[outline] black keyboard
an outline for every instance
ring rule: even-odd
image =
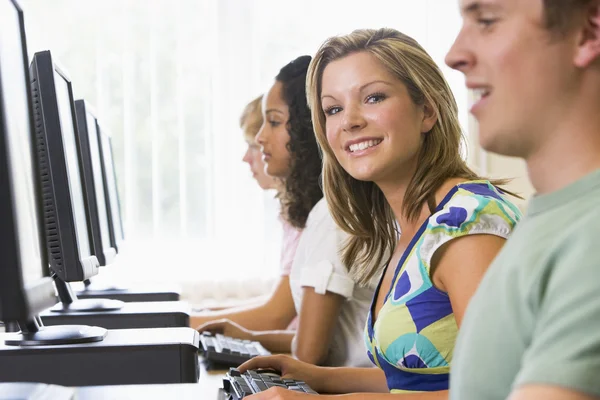
[[[202,347],[205,360],[214,365],[230,367],[236,367],[254,357],[259,355],[263,356],[272,354],[267,350],[257,341],[243,340],[229,337],[219,334],[214,335],[209,332],[203,332],[200,336],[200,340]]]
[[[280,375],[270,371],[253,370],[247,371],[243,374],[235,368],[231,368],[223,380],[223,385],[225,392],[227,392],[230,400],[238,400],[250,395],[266,390],[272,387],[277,386],[303,393],[318,394],[313,390],[303,381],[291,379],[282,379]]]

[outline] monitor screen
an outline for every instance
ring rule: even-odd
[[[32,156],[32,142],[28,98],[27,78],[25,74],[23,53],[19,50],[23,48],[20,29],[18,12],[9,2],[4,1],[0,3],[0,15],[11,15],[11,18],[3,18],[0,27],[0,77],[2,84],[4,110],[3,111],[7,132],[8,147],[10,159],[9,163],[14,193],[13,203],[16,209],[17,235],[23,280],[26,287],[42,278],[44,274],[40,240],[40,222],[38,218],[35,191],[34,166]]]
[[[79,247],[79,252],[82,259],[91,256],[91,253],[85,207],[83,197],[82,183],[73,121],[74,110],[71,105],[68,83],[59,73],[54,72],[54,76],[60,121],[63,135],[62,135],[67,166],[70,189],[70,193],[73,209],[76,233]]]
[[[86,121],[89,139],[90,153],[91,158],[94,182],[94,190],[96,195],[96,199],[98,211],[98,217],[100,224],[101,237],[103,246],[108,247],[110,246],[110,232],[106,200],[104,190],[102,170],[99,147],[96,120],[92,114],[88,112],[85,119]]]
[[[118,242],[124,240],[123,228],[121,222],[121,216],[115,170],[114,169],[114,163],[112,151],[112,144],[109,136],[103,133],[101,136],[104,161],[108,190],[111,213],[112,221],[115,233],[115,238]]]

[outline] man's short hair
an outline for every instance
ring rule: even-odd
[[[597,0],[543,0],[544,6],[545,27],[554,34],[565,35],[573,26],[573,18],[575,14],[591,4]]]

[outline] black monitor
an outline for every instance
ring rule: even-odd
[[[53,61],[50,51],[35,53],[31,68],[31,76],[39,160],[41,168],[43,197],[46,203],[44,211],[48,229],[47,234],[47,243],[51,268],[65,282],[82,281],[98,273],[99,262],[92,252],[79,158],[77,149],[76,120],[71,84],[67,76]]]
[[[111,243],[119,252],[122,248],[124,241],[124,230],[122,221],[122,217],[120,199],[118,188],[113,154],[112,139],[110,135],[105,128],[98,124],[98,129],[103,170],[105,192],[109,201],[107,202],[109,216],[111,236]]]
[[[36,314],[55,303],[55,295],[48,267],[48,259],[43,245],[42,206],[39,167],[35,157],[32,111],[23,13],[16,0],[0,0],[0,239],[0,318],[8,327],[15,326],[21,330],[4,343],[11,345],[51,344],[102,340],[107,331],[101,328],[76,326],[60,327],[44,327]]]
[[[83,176],[85,184],[85,195],[90,212],[93,252],[99,260],[101,266],[105,266],[113,262],[117,250],[112,246],[106,197],[104,189],[104,180],[101,160],[98,131],[95,114],[91,106],[83,100],[76,100],[75,104],[77,119],[77,130],[79,142],[79,153],[83,169]]]
[[[38,159],[39,160],[44,204],[44,216],[46,223],[46,240],[50,266],[56,276],[55,282],[61,303],[51,310],[55,312],[108,311],[123,308],[123,303],[115,300],[99,299],[78,300],[66,282],[83,281],[98,273],[99,263],[97,257],[93,255],[90,231],[89,209],[86,205],[84,194],[85,183],[82,179],[82,166],[79,156],[79,136],[77,132],[77,121],[71,83],[66,73],[54,61],[50,51],[42,51],[35,54],[30,68]]]

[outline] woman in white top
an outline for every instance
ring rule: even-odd
[[[305,322],[306,345],[327,348],[327,354],[322,364],[329,366],[372,366],[363,348],[363,330],[374,290],[374,284],[367,287],[359,287],[348,274],[347,268],[343,265],[339,253],[347,238],[347,234],[339,229],[332,218],[324,198],[322,198],[311,211],[304,231],[300,239],[290,275],[290,285],[296,310],[306,320],[319,313],[318,303],[310,299],[310,296],[321,295],[328,295],[342,301],[336,318],[331,318],[326,325],[319,327],[312,327]],[[316,318],[323,319],[328,316],[323,313]],[[306,291],[311,294],[305,296]]]
[[[264,99],[263,111],[264,121],[256,140],[261,147],[268,175],[282,179],[285,183],[282,201],[283,215],[290,224],[303,231],[295,255],[289,280],[290,286],[289,293],[281,298],[279,306],[281,310],[292,311],[299,316],[297,331],[264,331],[250,330],[233,321],[221,320],[205,324],[197,329],[223,333],[229,336],[260,341],[263,346],[273,352],[291,353],[299,359],[313,364],[343,366],[369,366],[370,362],[364,352],[355,352],[356,348],[362,348],[362,333],[374,287],[360,288],[353,282],[340,258],[340,253],[345,243],[345,236],[336,226],[324,201],[320,185],[321,161],[306,100],[305,83],[310,56],[302,56],[282,68]]]

